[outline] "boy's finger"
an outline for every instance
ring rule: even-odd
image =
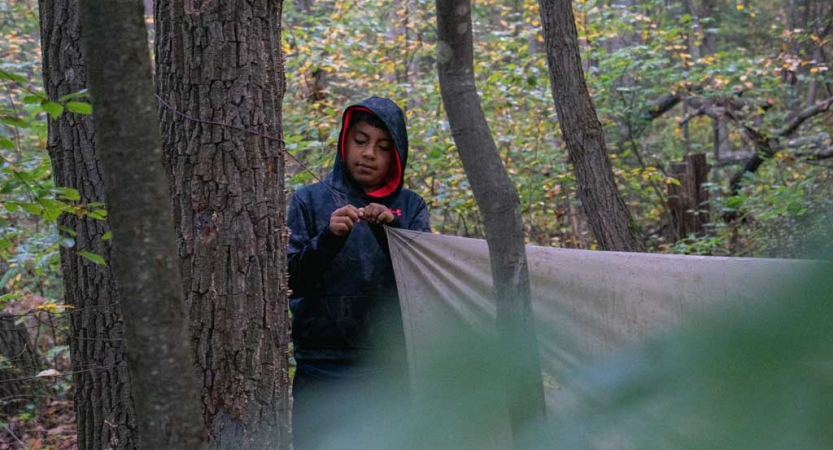
[[[350,218],[354,223],[360,219],[359,210],[352,205],[348,205],[338,209],[333,213],[334,216],[339,217],[345,217]]]
[[[389,211],[385,210],[378,216],[377,220],[380,222],[385,223],[389,223],[393,222],[394,218],[393,214]]]
[[[346,216],[353,222],[358,222],[361,218],[357,209],[355,209],[347,211]],[[352,227],[352,222],[351,225]]]
[[[345,224],[337,223],[333,223],[330,227],[330,231],[334,234],[338,236],[342,236],[350,231]]]
[[[334,211],[334,214],[339,215],[344,215],[348,213],[350,211],[356,211],[358,210],[355,206],[351,205],[346,205],[339,208]]]
[[[338,222],[344,225],[349,230],[347,231],[352,230],[353,227],[356,219],[354,219],[351,217],[341,217],[337,218]]]
[[[330,227],[330,231],[337,235],[342,236],[347,233],[351,232],[354,224],[352,220],[348,217],[336,216],[331,219]]]
[[[365,207],[365,211],[366,215],[372,217],[377,218],[386,208],[376,203],[372,203]]]

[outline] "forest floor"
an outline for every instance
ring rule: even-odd
[[[51,401],[46,404],[38,406],[33,414],[20,414],[10,417],[0,415],[0,450],[77,450],[77,444],[75,418],[72,401],[68,400]]]

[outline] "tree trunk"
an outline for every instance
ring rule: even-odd
[[[531,306],[531,296],[518,193],[504,168],[484,115],[476,89],[473,71],[473,44],[470,0],[437,0],[439,81],[443,100],[454,139],[484,223],[489,250],[497,307],[497,329],[510,350],[503,353],[509,360],[504,363],[514,371],[507,390],[513,435],[518,448],[528,448],[531,444],[525,441],[521,431],[544,417],[545,409],[537,341]]]
[[[700,9],[700,17],[708,20],[703,33],[703,38],[699,52],[701,57],[711,55],[716,53],[718,49],[718,31],[709,31],[719,29],[718,12],[718,0],[702,0],[702,5]]]
[[[733,152],[730,139],[729,122],[729,118],[725,115],[712,119],[713,129],[713,138],[714,160],[719,161],[720,159],[729,155]]]
[[[41,366],[37,353],[32,343],[26,325],[16,322],[17,316],[4,312],[0,312],[0,415],[15,415],[28,400],[32,401],[33,397],[39,394],[42,387],[34,377],[38,372]]]
[[[163,102],[159,111],[168,166],[182,278],[191,324],[191,336],[196,352],[196,370],[202,378],[203,416],[213,448],[236,449],[287,448],[289,440],[288,389],[288,335],[284,171],[284,145],[280,139],[284,80],[280,41],[282,2],[278,0],[217,0],[209,2],[158,0],[155,11],[157,30],[157,91]]]
[[[810,54],[815,43],[809,40],[803,42],[799,35],[794,35],[793,30],[813,30],[815,21],[813,15],[812,0],[788,0],[786,11],[787,15],[787,29],[790,33],[787,50],[791,59],[805,61],[810,58]],[[803,107],[803,94],[805,79],[809,77],[809,66],[799,64],[791,69],[784,69],[784,81],[788,83],[786,90],[787,97],[786,102],[793,115]]]
[[[585,209],[589,222],[602,250],[629,251],[644,251],[644,244],[639,240],[634,223],[616,185],[601,126],[587,89],[581,65],[575,22],[570,0],[539,0],[546,47],[552,93],[568,152],[575,169],[579,197]]]
[[[106,262],[111,261],[111,244],[101,238],[110,229],[105,221],[63,213],[58,220],[59,227],[74,233],[75,247],[61,249],[61,262],[66,304],[72,306],[70,342],[73,372],[75,409],[79,450],[95,450],[106,448],[117,450],[135,450],[137,446],[136,420],[124,346],[120,299],[110,266],[96,264],[78,255],[77,251],[88,251],[102,256]],[[87,88],[87,74],[84,55],[81,48],[77,0],[41,0],[39,8],[42,40],[44,85],[48,97],[54,101],[61,97]],[[48,131],[47,148],[52,164],[55,186],[77,189],[80,196],[79,204],[104,203],[104,190],[94,142],[95,130],[93,118],[66,112],[57,119],[48,117]]]
[[[200,449],[205,433],[199,419],[199,401],[193,369],[192,353],[187,343],[187,331],[180,280],[173,251],[175,242],[168,204],[169,199],[155,114],[152,72],[141,0],[80,0],[81,40],[89,74],[89,84],[96,126],[96,146],[102,170],[104,190],[113,237],[112,268],[123,304],[128,366],[135,399],[140,448],[149,450]]]

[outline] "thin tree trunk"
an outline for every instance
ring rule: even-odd
[[[40,359],[25,324],[17,322],[18,316],[0,310],[0,415],[7,416],[12,416],[21,411],[26,403],[33,403],[36,396],[45,394],[43,386],[38,379],[34,378],[42,367]]]
[[[700,47],[698,44],[698,38],[702,38],[703,29],[698,8],[695,5],[693,0],[682,0],[682,3],[685,10],[691,18],[691,31],[688,36],[688,52],[691,56],[692,60],[696,61],[701,58]]]
[[[718,32],[709,30],[715,30],[719,28],[718,13],[718,4],[717,0],[702,0],[702,6],[700,9],[700,16],[704,19],[708,19],[704,32],[700,52],[701,57],[711,55],[717,52],[718,48]]]
[[[788,4],[785,10],[787,14],[787,29],[791,32],[798,29],[803,30],[813,29],[814,21],[812,6],[812,0],[787,0]],[[799,64],[793,72],[787,73],[784,80],[790,84],[786,87],[787,95],[787,104],[793,115],[798,113],[804,105],[802,96],[805,77],[809,74],[808,67]],[[802,42],[799,37],[790,35],[788,42],[788,49],[791,58],[803,61],[809,57],[809,51],[814,42]]]
[[[280,140],[284,79],[280,41],[282,2],[278,0],[216,0],[209,2],[160,0],[155,4],[158,95],[165,101],[159,111],[168,166],[183,285],[190,318],[191,339],[196,350],[196,369],[202,380],[203,417],[213,448],[242,450],[289,448],[288,337],[284,171],[284,145]]]
[[[105,221],[63,213],[58,220],[59,228],[74,232],[75,247],[61,249],[61,263],[66,303],[71,306],[70,339],[73,372],[75,409],[79,450],[96,450],[106,448],[117,450],[135,450],[137,446],[136,420],[124,344],[120,299],[110,266],[98,265],[80,256],[77,251],[87,251],[100,255],[107,262],[111,261],[111,243],[101,239],[110,229]],[[39,8],[43,57],[43,77],[47,96],[54,101],[61,97],[87,88],[87,73],[84,55],[81,48],[77,0],[41,0]],[[66,112],[56,119],[48,118],[47,148],[52,164],[55,186],[76,189],[80,196],[79,204],[104,203],[104,187],[96,154],[94,121],[92,117]]]
[[[192,353],[187,343],[187,323],[184,317],[182,292],[174,252],[174,238],[168,203],[169,199],[156,120],[151,67],[141,0],[80,0],[83,51],[86,58],[96,129],[96,147],[103,174],[104,190],[113,237],[112,267],[114,277],[119,287],[125,321],[124,335],[128,345],[127,357],[136,407],[141,448],[149,450],[200,449],[205,433],[199,419],[199,399],[193,370]]]
[[[523,437],[524,428],[534,424],[545,416],[545,409],[537,341],[531,306],[529,279],[518,193],[504,168],[484,115],[476,89],[473,71],[473,44],[470,0],[437,0],[439,50],[438,55],[440,89],[454,139],[484,223],[489,250],[497,307],[497,327],[502,339],[511,347],[503,354],[509,359],[506,363],[513,371],[513,376],[507,388],[509,410],[516,447],[527,448],[531,445]]]
[[[638,237],[635,225],[616,185],[609,157],[607,153],[603,130],[588,92],[581,65],[574,14],[569,0],[539,0],[546,46],[552,93],[568,152],[575,169],[579,197],[585,209],[589,222],[602,250],[631,251],[644,251],[644,245]]]

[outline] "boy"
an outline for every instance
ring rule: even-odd
[[[297,366],[293,387],[293,425],[296,450],[331,447],[334,442],[324,442],[328,435],[348,434],[350,438],[366,437],[373,432],[373,421],[366,419],[370,409],[389,407],[394,393],[407,388],[404,338],[394,276],[382,225],[430,232],[428,211],[423,199],[403,186],[408,150],[404,113],[390,100],[373,97],[347,108],[344,112],[333,171],[326,180],[298,190],[292,198],[287,219],[291,234],[287,252],[292,320],[292,336]],[[355,440],[347,439],[353,447],[358,444]]]

